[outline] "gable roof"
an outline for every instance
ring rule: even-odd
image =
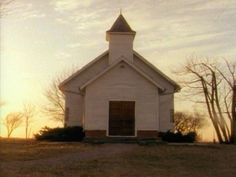
[[[81,72],[85,70],[91,66],[99,60],[103,58],[104,56],[108,55],[108,50],[107,50],[100,55],[91,61],[76,72],[63,81],[59,84],[59,88],[62,89],[62,87],[72,80],[74,78],[78,76]]]
[[[101,59],[105,56],[109,54],[109,51],[107,50],[90,62],[73,74],[66,79],[58,85],[61,90],[64,85],[65,85],[80,74],[82,72],[87,69]],[[174,86],[176,92],[180,90],[181,88],[176,82],[171,79],[157,68],[147,60],[138,53],[139,52],[133,51],[136,56],[146,64],[157,73],[161,75],[163,77],[170,83]],[[137,67],[132,64],[132,67],[134,67],[138,70],[141,71]],[[106,72],[105,71],[110,68],[109,66],[107,69],[100,73]],[[143,71],[140,72],[144,73]],[[148,77],[150,78],[149,75]],[[126,62],[127,64],[127,61]]]
[[[135,33],[137,32],[133,31],[125,19],[121,13],[114,23],[110,29],[111,30],[106,31],[109,32],[130,32]]]
[[[175,91],[179,91],[181,89],[180,85],[179,85],[174,81],[171,79],[156,67],[147,60],[137,52],[136,51],[132,51],[134,52],[134,56],[135,55],[146,64],[156,72],[166,79],[168,81],[175,87]]]
[[[111,65],[102,72],[97,75],[93,78],[92,78],[80,87],[81,91],[82,90],[90,84],[97,80],[99,78],[112,69],[119,64],[119,63],[124,62],[127,64],[143,77],[158,88],[162,91],[164,91],[164,88],[162,87],[146,74],[138,68],[131,63],[124,58],[126,57],[121,57],[119,60]]]

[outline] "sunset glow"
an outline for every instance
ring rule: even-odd
[[[0,109],[0,113],[1,121],[8,113],[13,112],[21,111],[24,103],[33,103],[37,108],[37,113],[34,119],[32,130],[32,134],[37,132],[40,128],[46,125],[50,127],[57,126],[60,124],[48,120],[48,117],[41,113],[41,108],[45,103],[45,99],[43,93],[50,83],[51,80],[61,73],[75,66],[79,69],[104,51],[108,49],[108,44],[105,38],[105,33],[111,26],[119,14],[121,8],[123,13],[130,25],[137,33],[134,43],[134,49],[138,52],[158,68],[170,76],[174,80],[178,79],[172,72],[174,68],[178,67],[185,62],[186,58],[190,56],[204,56],[216,58],[224,57],[233,61],[236,57],[236,0],[217,0],[213,1],[197,0],[192,1],[184,0],[173,1],[169,0],[145,0],[135,1],[115,0],[111,1],[101,0],[50,0],[46,1],[30,0],[13,1],[13,2],[5,7],[7,9],[5,14],[1,18],[1,58],[0,65],[1,69],[0,82],[1,86],[0,95],[0,101],[4,102]],[[194,110],[196,105],[180,98],[182,93],[178,93],[175,102],[175,110]],[[208,140],[212,139],[213,133],[212,128],[208,128],[201,133],[204,140]],[[13,133],[13,137],[24,137],[24,127],[22,126]],[[6,132],[5,128],[1,123],[0,130],[0,136],[6,136]]]

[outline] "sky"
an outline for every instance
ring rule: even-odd
[[[236,57],[236,0],[230,0],[120,0],[40,0],[17,0],[4,7],[0,23],[1,23],[0,80],[0,98],[5,104],[0,109],[0,116],[2,119],[10,112],[21,111],[24,103],[32,103],[38,106],[38,112],[33,125],[33,133],[35,133],[42,127],[46,125],[51,126],[59,126],[54,122],[48,121],[48,118],[40,113],[40,107],[45,104],[45,99],[43,93],[50,83],[51,80],[61,73],[75,67],[80,68],[103,52],[108,49],[108,43],[105,39],[105,33],[111,26],[121,11],[133,30],[137,32],[134,42],[134,49],[162,71],[168,75],[174,80],[179,79],[171,72],[176,68],[183,64],[188,57],[194,56],[219,58],[224,57],[234,61]],[[194,109],[197,105],[189,104],[186,108],[186,102],[180,99],[180,94],[175,98],[176,102],[175,106],[176,110]],[[24,136],[23,127],[21,127],[12,134],[16,137],[20,137]],[[0,136],[6,136],[5,128],[1,124]]]

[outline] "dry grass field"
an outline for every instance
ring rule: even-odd
[[[97,144],[73,143],[39,142],[31,140],[26,141],[22,140],[10,140],[0,139],[0,177],[94,177],[114,177],[123,176],[134,177],[138,176],[143,177],[226,177],[234,177],[236,173],[236,145],[160,145],[148,145],[126,144]]]

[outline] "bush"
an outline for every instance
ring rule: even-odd
[[[57,141],[79,141],[83,140],[83,139],[85,135],[82,127],[76,126],[72,127],[58,128],[53,128],[45,127],[40,130],[39,133],[38,133],[34,135],[36,139],[36,140],[40,140]]]
[[[189,132],[188,134],[184,135],[180,132],[172,133],[174,132],[169,131],[165,133],[162,133],[164,132],[159,133],[159,135],[162,139],[163,141],[172,142],[185,143],[183,142],[192,143],[196,140],[196,133],[194,132]]]

